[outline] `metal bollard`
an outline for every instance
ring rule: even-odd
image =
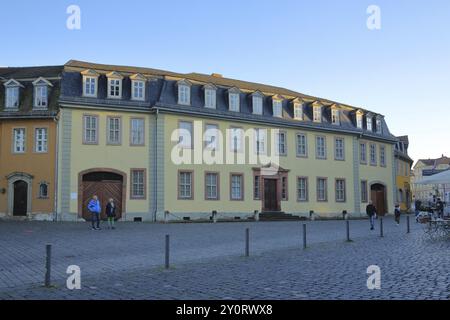
[[[346,224],[346,228],[347,242],[351,242],[350,235],[350,223],[347,219]]]
[[[380,218],[380,237],[384,237],[383,223],[383,219],[381,216]]]
[[[46,264],[45,283],[45,287],[50,287],[51,285],[51,252],[52,246],[48,244],[47,246],[46,244]]]
[[[303,249],[306,249],[307,247],[307,241],[306,228],[306,224],[303,224]]]
[[[165,237],[165,269],[169,269],[170,265],[170,237],[171,236],[167,235]]]
[[[245,256],[248,257],[249,257],[250,254],[249,249],[249,228],[246,228],[246,233],[245,240],[246,238],[245,245]]]
[[[410,217],[408,214],[407,219],[407,232],[409,235],[410,231]]]

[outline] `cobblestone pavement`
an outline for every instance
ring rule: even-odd
[[[384,237],[380,239],[379,230],[368,231],[368,220],[350,221],[352,243],[345,242],[345,223],[341,221],[321,221],[307,222],[308,238],[308,250],[301,250],[301,222],[270,222],[199,224],[158,224],[126,223],[118,224],[118,230],[91,231],[85,223],[0,223],[0,299],[450,299],[449,241],[431,241],[424,238],[422,226],[411,222],[411,233],[407,235],[403,217],[402,226],[395,226],[391,218],[384,220]],[[80,266],[82,275],[82,289],[70,291],[65,287],[66,267],[73,264]],[[43,288],[45,247],[47,243],[53,244],[52,277],[54,288]],[[366,270],[369,265],[378,265],[381,269],[381,290],[369,290],[366,285],[367,277]],[[164,234],[171,234],[171,269],[164,270]],[[251,228],[251,258],[244,257],[244,228]]]

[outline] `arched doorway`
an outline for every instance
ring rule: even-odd
[[[386,189],[385,185],[384,185],[380,183],[373,183],[371,186],[371,200],[376,208],[379,216],[384,216],[387,212],[387,204]]]
[[[13,216],[26,216],[27,214],[28,202],[28,183],[22,180],[18,180],[13,183],[13,195],[14,199],[13,204]]]
[[[125,212],[126,190],[126,174],[117,170],[111,169],[90,169],[79,174],[79,192],[80,196],[79,201],[79,214],[84,220],[91,221],[91,215],[87,208],[89,201],[92,199],[93,195],[97,195],[102,208],[101,219],[105,220],[106,218],[105,209],[109,198],[114,198],[117,207],[116,214],[116,219],[122,218]]]
[[[9,215],[16,217],[26,217],[30,212],[31,214],[32,186],[33,176],[26,173],[20,172],[14,172],[6,177],[8,181],[8,211]]]

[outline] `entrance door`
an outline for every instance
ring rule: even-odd
[[[113,197],[116,207],[116,219],[120,219],[122,215],[122,191],[123,185],[122,176],[112,173],[107,173],[98,172],[94,173],[90,173],[83,176],[83,182],[82,190],[83,194],[82,203],[82,217],[86,220],[91,221],[91,215],[87,208],[89,201],[92,199],[93,195],[97,195],[102,209],[101,215],[101,219],[105,220],[106,218],[105,210],[109,199]]]
[[[14,191],[13,213],[13,216],[26,216],[27,212],[28,200],[28,185],[25,181],[19,180],[13,183]]]
[[[373,203],[373,204],[376,208],[379,216],[383,216],[387,213],[386,198],[386,187],[380,184],[375,184],[371,186],[371,199]]]
[[[264,211],[277,211],[279,210],[278,206],[277,185],[277,180],[275,179],[264,179]]]

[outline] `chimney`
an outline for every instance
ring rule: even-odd
[[[219,78],[223,78],[223,75],[218,73],[212,73],[211,76],[214,77]]]

